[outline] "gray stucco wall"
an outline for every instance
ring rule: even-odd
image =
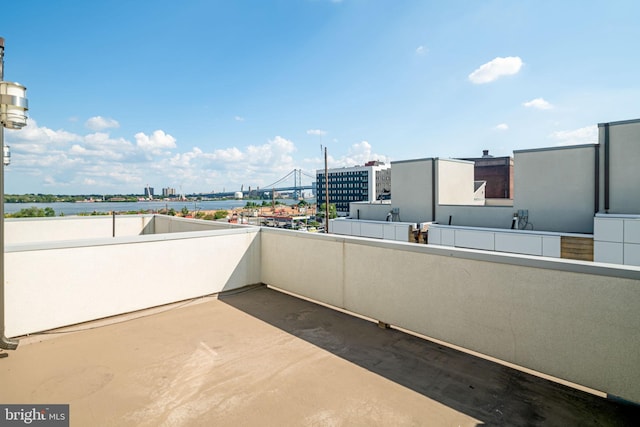
[[[600,212],[606,212],[605,205],[605,125],[609,125],[609,208],[608,213],[623,214],[640,214],[640,119],[620,122],[615,122],[599,124],[600,164]]]
[[[354,219],[380,221],[386,221],[387,216],[392,209],[391,203],[387,202],[355,202],[350,204],[350,209],[349,216]]]
[[[534,230],[592,234],[593,230],[593,220],[595,205],[595,144],[586,145],[514,151],[514,183],[515,187],[514,210],[528,209],[529,222]]]
[[[432,185],[432,167],[434,160],[430,158],[413,160],[393,162],[391,164],[392,175],[391,184],[391,190],[392,204],[394,208],[399,208],[399,213],[401,221],[418,223],[432,221],[432,202],[433,198]]]
[[[514,208],[510,206],[470,206],[448,205],[441,205],[437,206],[436,221],[441,224],[449,225],[449,217],[451,217],[451,225],[461,225],[473,227],[485,227],[510,229],[512,222]]]

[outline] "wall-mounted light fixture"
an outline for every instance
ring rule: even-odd
[[[3,148],[3,160],[4,166],[8,166],[10,163],[11,154],[10,153],[10,146],[9,146],[5,144]]]
[[[20,129],[27,124],[27,117],[26,112],[28,109],[28,101],[26,97],[26,88],[18,83],[4,81],[0,81],[0,122],[5,127],[9,129]]]

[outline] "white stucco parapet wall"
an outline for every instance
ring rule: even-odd
[[[5,223],[5,245],[10,245],[34,242],[39,243],[54,241],[65,241],[85,239],[92,239],[127,236],[135,236],[153,233],[154,215],[149,214],[141,215],[116,215],[115,219],[110,215],[22,218],[6,218]]]
[[[594,236],[585,234],[562,233],[537,231],[455,226],[436,224],[431,224],[429,228],[428,244],[436,245],[492,251],[559,258],[561,257],[561,236],[579,237],[590,238]]]
[[[5,256],[5,315],[7,336],[18,336],[131,312],[238,288],[260,282],[260,229],[256,227],[238,227],[233,229],[169,233],[159,234],[7,245]]]
[[[627,265],[640,266],[640,215],[616,214],[596,214],[594,221],[594,261],[601,262]]]
[[[359,237],[365,237],[406,242],[409,241],[410,232],[415,225],[414,223],[402,222],[372,221],[348,219],[335,219],[329,221],[329,229],[330,233]]]

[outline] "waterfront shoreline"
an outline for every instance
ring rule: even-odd
[[[129,212],[142,212],[157,213],[163,210],[172,208],[178,213],[185,207],[191,212],[226,210],[241,209],[245,207],[248,202],[252,202],[252,200],[217,200],[215,201],[184,201],[180,202],[172,201],[149,201],[127,202],[79,202],[23,203],[4,203],[4,210],[5,214],[12,214],[18,212],[23,209],[28,209],[34,207],[41,209],[50,208],[54,210],[56,216],[90,215],[94,212],[98,214],[107,214],[115,211],[116,213]],[[277,199],[277,201],[288,205],[296,203],[291,199]],[[263,203],[257,200],[256,203]]]

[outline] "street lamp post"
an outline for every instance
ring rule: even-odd
[[[328,175],[327,156],[327,147],[324,147],[324,154],[325,176],[325,233],[329,233],[329,220],[330,222],[329,213],[330,212],[329,205],[329,179]]]
[[[9,339],[5,336],[5,303],[4,299],[5,289],[5,269],[4,244],[5,240],[4,225],[4,171],[5,161],[4,128],[13,129],[20,129],[26,125],[28,105],[26,97],[26,88],[20,84],[4,81],[4,38],[0,37],[0,144],[3,148],[3,160],[0,164],[0,277],[0,349],[11,350],[17,349],[18,341]],[[8,146],[6,152],[7,165],[9,158]]]

